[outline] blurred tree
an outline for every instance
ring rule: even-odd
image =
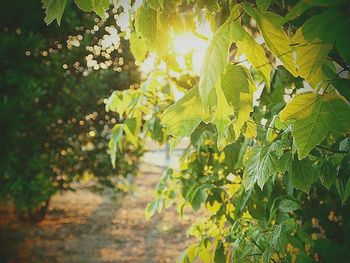
[[[93,14],[81,14],[74,5],[66,11],[60,27],[53,23],[48,28],[44,23],[39,1],[14,1],[4,4],[0,14],[0,69],[2,73],[0,77],[1,94],[0,99],[0,126],[1,132],[0,153],[0,198],[13,200],[17,211],[21,217],[31,220],[41,219],[45,214],[51,196],[58,191],[70,189],[73,182],[89,179],[94,183],[90,184],[95,190],[107,186],[114,191],[126,190],[123,178],[136,172],[141,149],[124,144],[126,153],[117,157],[116,170],[113,170],[109,157],[106,153],[111,128],[118,120],[105,113],[104,100],[115,89],[126,89],[139,81],[139,76],[128,49],[128,44],[117,35],[117,27],[113,25],[113,14],[103,22]]]

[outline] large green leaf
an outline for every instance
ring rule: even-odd
[[[233,109],[229,104],[226,99],[225,95],[222,88],[221,87],[221,81],[219,80],[216,85],[215,91],[216,89],[217,103],[218,101],[215,111],[212,122],[214,123],[217,129],[218,134],[217,143],[219,150],[223,149],[226,145],[224,138],[226,130],[227,130],[231,122],[230,115],[233,115]]]
[[[135,17],[135,29],[138,36],[138,37],[142,38],[144,42],[147,47],[152,47],[155,42],[156,42],[157,36],[157,30],[158,24],[157,15],[157,11],[151,8],[147,8],[144,4],[137,11]]]
[[[255,146],[249,149],[246,153],[243,158],[243,164],[245,168],[243,176],[243,183],[246,189],[249,189],[257,182],[260,188],[263,189],[264,184],[267,182],[270,177],[276,174],[279,169],[279,159],[282,155],[283,151],[283,142],[277,141],[261,148],[260,146]]]
[[[137,146],[139,142],[138,135],[139,137],[140,130],[139,119],[135,118],[127,118],[124,122],[123,127],[126,137],[127,140],[135,146]]]
[[[223,71],[228,62],[229,49],[232,42],[230,36],[230,29],[232,25],[229,20],[218,29],[213,38],[207,50],[202,68],[200,73],[199,90],[201,99],[205,108],[209,107],[210,108],[216,105],[216,101],[215,86]]]
[[[130,50],[137,61],[142,62],[145,58],[147,54],[147,49],[144,44],[144,43],[141,38],[138,37],[136,33],[132,32],[130,36],[129,43],[130,41]]]
[[[316,88],[318,82],[326,80],[327,79],[319,79],[319,71],[321,71],[321,66],[327,62],[327,56],[332,46],[326,44],[322,44],[320,41],[316,41],[308,42],[304,37],[303,32],[303,28],[299,28],[294,36],[293,35],[292,41],[296,44],[295,48],[296,52],[296,65],[298,73],[303,78]]]
[[[242,66],[237,65],[237,66],[228,63],[221,77],[221,85],[223,92],[225,95],[226,99],[230,106],[234,107],[234,110],[238,112],[240,103],[240,93],[249,93],[250,89],[249,90],[250,80],[249,72]]]
[[[86,12],[90,12],[92,11],[94,12],[102,18],[103,18],[104,14],[109,7],[109,0],[75,0],[75,1],[79,8]]]
[[[152,8],[158,10],[158,9],[162,9],[164,8],[164,4],[165,0],[146,0],[146,3]]]
[[[256,88],[254,83],[251,77],[249,72],[243,67],[239,66],[231,66],[229,73],[236,75],[237,76],[231,79],[234,81],[231,85],[227,85],[223,86],[227,100],[232,103],[235,113],[235,119],[233,123],[234,136],[237,140],[241,133],[241,130],[250,117],[250,114],[253,110],[253,94]],[[231,91],[229,93],[228,90],[230,87]]]
[[[248,120],[250,116],[250,114],[253,110],[253,94],[251,93],[240,93],[240,97],[239,95],[240,101],[239,108],[237,112],[235,112],[236,118],[235,122],[233,123],[233,127],[236,140],[240,136],[241,132],[241,130],[244,125]]]
[[[89,12],[93,11],[93,0],[75,0],[75,2],[78,6],[79,8],[85,12]]]
[[[45,19],[44,19],[47,25],[51,23],[52,21],[56,19],[58,24],[60,25],[61,19],[65,8],[66,2],[66,0],[44,0],[42,1],[46,16]]]
[[[152,8],[147,6],[148,5],[143,4],[137,11],[135,15],[135,30],[138,36],[143,42],[145,47],[150,51],[154,51],[162,55],[166,54],[168,52],[169,38],[170,36],[169,24],[162,20],[161,19],[161,12]]]
[[[165,110],[161,118],[162,125],[167,128],[168,134],[175,136],[173,137],[181,138],[190,136],[191,134],[199,124],[201,122],[203,114],[202,112],[201,99],[200,101],[198,86],[195,86],[189,91],[180,99],[172,105]]]
[[[205,8],[209,11],[215,13],[219,12],[221,8],[220,9],[219,1],[217,0],[198,0],[197,3],[198,8]]]
[[[199,91],[204,108],[211,108],[216,105],[216,101],[215,86],[226,66],[228,62],[229,56],[229,49],[232,43],[232,39],[237,38],[240,33],[239,29],[234,22],[239,15],[238,11],[240,10],[241,6],[237,4],[232,8],[231,13],[229,17],[223,25],[221,25],[215,33],[206,52],[203,64],[200,72]]]
[[[291,173],[292,177],[292,181],[295,188],[301,190],[306,193],[308,193],[315,179],[316,172],[317,172],[313,165],[314,164],[310,161],[305,159],[306,160],[294,160],[292,163]]]
[[[241,30],[243,37],[236,39],[232,39],[235,41],[239,51],[245,54],[246,57],[250,64],[261,73],[265,81],[268,88],[270,87],[270,76],[272,69],[270,62],[267,58],[264,50],[262,46],[258,44],[250,34],[242,28]],[[238,27],[242,27],[238,23],[234,22],[233,26]]]
[[[335,78],[337,79],[332,80],[332,84],[341,95],[344,96],[350,103],[350,79],[339,78]]]
[[[286,68],[295,76],[299,75],[296,70],[293,55],[293,49],[291,45],[292,43],[289,37],[284,30],[283,31],[280,25],[283,18],[271,12],[267,12],[263,14],[258,10],[246,4],[245,9],[249,15],[253,17],[256,21],[263,37],[268,47],[276,57],[278,57],[283,63]]]
[[[274,0],[257,0],[256,3],[259,9],[264,13],[265,13],[272,2]]]
[[[335,166],[329,161],[324,161],[321,166],[320,169],[320,175],[319,173],[321,183],[329,190],[335,181],[337,176],[337,170]]]
[[[350,39],[350,35],[348,34],[349,28],[350,18],[346,14],[346,13],[341,11],[341,8],[328,8],[325,12],[313,16],[308,19],[303,26],[303,33],[306,39],[311,40],[321,41],[324,43],[331,44],[336,43],[337,50],[346,63],[350,64],[350,52],[348,46]]]
[[[295,140],[299,159],[304,159],[313,148],[324,140],[327,135],[331,132],[337,135],[347,132],[350,128],[350,108],[347,102],[340,96],[336,94],[328,94],[320,95],[308,92],[297,95],[292,101],[291,100],[280,113],[280,119],[284,122],[289,120],[293,120],[292,127],[292,134]]]
[[[93,10],[96,14],[102,18],[104,17],[104,14],[109,7],[109,0],[94,0],[92,1],[93,5]]]
[[[219,132],[218,145],[221,148],[232,142],[239,137],[242,127],[248,120],[249,116],[253,109],[253,93],[255,89],[254,83],[252,82],[250,74],[245,67],[228,64],[221,76],[221,79],[217,82],[222,84],[216,86],[216,90],[218,101],[214,117],[214,123],[218,123],[217,119],[222,121],[220,121],[222,131]],[[235,114],[235,121],[230,125],[231,121],[227,116]],[[222,135],[224,131],[227,131],[226,137]],[[223,117],[219,115],[223,113]],[[249,128],[253,128],[251,124]]]

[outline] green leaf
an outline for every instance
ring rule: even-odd
[[[324,12],[320,14],[313,16],[303,24],[303,33],[306,39],[311,40],[320,40],[325,43],[330,44],[336,43],[337,50],[346,63],[350,64],[350,52],[347,44],[350,39],[348,32],[348,26],[350,22],[350,18],[343,12],[342,13],[341,8],[329,8]],[[332,30],[328,29],[332,28]]]
[[[320,175],[319,173],[321,183],[329,190],[335,181],[337,176],[337,170],[335,166],[329,161],[324,161],[321,166],[320,169]]]
[[[280,242],[281,240],[281,236],[283,228],[283,225],[281,224],[277,224],[279,225],[274,226],[273,230],[271,231],[270,242],[271,246],[275,248],[277,248],[281,246]]]
[[[265,13],[272,2],[274,0],[258,0],[256,1],[258,8],[259,8],[261,12]]]
[[[283,212],[287,213],[292,212],[300,208],[299,204],[296,202],[290,199],[283,199],[279,204],[278,209],[282,212]]]
[[[257,182],[260,188],[263,189],[264,184],[266,183],[271,176],[275,175],[278,170],[279,164],[279,158],[282,154],[282,146],[280,140],[273,143],[262,148],[255,146],[249,149],[246,153],[243,158],[243,164],[245,168],[243,176],[243,183],[246,189],[249,189]]]
[[[155,200],[153,201],[147,205],[146,209],[145,210],[145,214],[146,220],[148,220],[155,214],[158,209],[158,206],[159,200]]]
[[[132,93],[127,90],[123,91],[114,91],[108,100],[105,107],[107,112],[109,111],[113,111],[118,113],[121,118],[124,114],[128,114],[129,111],[132,105],[133,105],[137,102],[137,98],[136,93]]]
[[[327,56],[332,46],[330,45],[323,44],[318,40],[311,42],[306,41],[303,35],[303,28],[299,28],[294,36],[293,35],[292,41],[296,43],[295,49],[296,51],[296,65],[298,73],[302,77],[307,81],[316,89],[318,82],[326,80],[327,78],[323,79],[319,79],[319,71],[321,71],[321,66],[327,62]]]
[[[341,199],[343,206],[350,196],[350,178],[348,178],[347,182],[345,186],[345,188],[343,183],[344,182],[339,179],[336,180],[336,188]]]
[[[156,10],[160,9],[164,9],[164,4],[165,0],[146,0],[146,3],[152,8]]]
[[[75,0],[75,2],[81,10],[82,10],[86,12],[94,12],[99,16],[102,18],[104,17],[104,14],[109,7],[109,0]]]
[[[270,87],[270,76],[272,69],[270,62],[267,58],[264,50],[262,46],[258,44],[255,40],[245,29],[241,28],[241,32],[243,33],[243,37],[239,39],[232,39],[235,41],[239,51],[245,54],[247,59],[252,66],[261,73],[269,90]],[[232,25],[236,27],[241,27],[241,25],[236,22]]]
[[[221,86],[224,94],[229,105],[233,107],[236,112],[238,112],[240,105],[240,93],[249,93],[250,89],[249,88],[250,83],[249,82],[250,77],[248,72],[244,67],[230,64],[227,64],[223,73],[221,77]]]
[[[147,8],[145,5],[141,5],[141,6],[137,11],[135,17],[135,29],[138,36],[142,38],[144,43],[148,48],[152,48],[155,43],[156,43],[157,39],[158,22],[157,17],[157,11],[151,8]]]
[[[349,102],[350,100],[350,80],[348,79],[341,78],[337,78],[333,80],[332,79],[332,84],[341,95],[345,97]]]
[[[75,0],[75,2],[78,6],[79,8],[85,12],[89,12],[93,11],[93,0]]]
[[[116,155],[118,147],[121,148],[120,143],[123,133],[123,125],[121,124],[117,124],[113,127],[112,131],[111,138],[108,144],[108,152],[111,158],[111,162],[114,169],[115,167]]]
[[[249,15],[253,17],[256,21],[263,37],[268,47],[274,55],[282,61],[284,65],[294,76],[298,76],[298,72],[296,70],[293,55],[293,49],[291,45],[292,43],[289,37],[286,32],[282,30],[281,25],[282,18],[274,13],[268,12],[263,14],[258,10],[246,4],[245,9]]]
[[[221,80],[217,81],[216,91],[218,103],[214,115],[214,123],[217,124],[218,132],[218,145],[220,149],[239,137],[242,128],[249,118],[250,113],[253,111],[253,94],[255,87],[251,79],[249,72],[242,66],[236,66],[228,64],[221,76]],[[235,114],[236,119],[234,123],[230,126],[231,120],[228,116]],[[249,124],[249,130],[253,135],[254,125],[254,120],[253,123]]]
[[[246,151],[246,152],[243,157],[243,164],[245,168],[243,176],[243,184],[246,190],[251,189],[254,185],[258,178],[258,175],[256,171],[257,169],[260,157],[261,148],[259,146],[255,146],[250,148]]]
[[[125,120],[124,121],[124,125],[123,125],[126,136],[126,139],[130,142],[135,146],[137,146],[139,142],[139,138],[138,137],[140,130],[139,119],[135,118],[129,118]]]
[[[293,7],[287,14],[283,19],[281,22],[281,24],[284,24],[291,20],[292,20],[300,16],[306,11],[310,8],[311,8],[311,4],[307,1],[301,0],[295,5]]]
[[[350,138],[348,137],[346,138],[340,142],[339,149],[339,150],[344,151],[349,151],[350,149]]]
[[[349,198],[350,196],[350,178],[348,178],[344,193],[344,196],[342,202],[344,205],[345,203]]]
[[[205,8],[209,11],[215,13],[219,12],[221,8],[220,9],[219,1],[217,0],[198,0],[197,3],[198,8],[200,9]]]
[[[150,51],[154,51],[162,55],[166,54],[168,51],[169,40],[170,36],[169,34],[170,30],[168,29],[169,24],[161,21],[160,16],[161,12],[142,4],[137,11],[135,15],[135,30],[138,36],[143,42],[146,48]]]
[[[218,134],[217,143],[219,150],[222,150],[226,145],[224,138],[225,137],[225,133],[229,126],[231,122],[230,115],[233,115],[233,108],[229,105],[227,101],[224,93],[221,87],[221,81],[219,80],[216,85],[217,107],[216,107],[212,122],[214,123],[217,129]]]
[[[222,242],[220,241],[219,241],[216,247],[215,251],[214,262],[217,263],[226,263],[226,259],[224,246]]]
[[[205,202],[207,198],[207,195],[204,189],[203,190],[203,186],[200,186],[195,189],[194,190],[191,194],[190,200],[189,200],[192,207],[195,211],[199,210],[201,206],[202,203],[206,203]]]
[[[331,132],[336,135],[342,134],[346,132],[350,129],[350,107],[341,96],[334,94],[327,94],[321,95],[306,92],[295,96],[293,100],[289,102],[280,114],[280,119],[284,122],[290,120],[294,121],[292,124],[292,134],[295,140],[299,159],[305,158],[313,148],[324,140],[327,135]]]
[[[203,115],[202,110],[201,101],[199,95],[198,86],[195,86],[189,91],[180,99],[172,105],[165,110],[161,117],[162,125],[167,128],[168,134],[172,135],[177,138],[181,138],[190,136],[191,134],[200,123]]]
[[[144,44],[141,38],[138,37],[136,33],[132,32],[129,40],[130,42],[130,49],[134,57],[137,61],[142,62],[145,58],[147,54],[147,49]]]
[[[273,252],[274,251],[270,248],[266,248],[268,249],[265,249],[262,255],[262,262],[265,263],[270,263],[271,261],[272,256]]]
[[[233,123],[233,126],[236,140],[240,135],[240,133],[243,126],[249,119],[250,118],[250,114],[253,110],[253,94],[245,93],[240,93],[240,103],[238,112],[236,114],[237,118],[236,122]]]
[[[315,169],[312,162],[308,160],[304,159],[305,160],[294,160],[292,163],[291,173],[292,175],[292,181],[295,188],[301,190],[306,193],[309,193],[311,186],[313,183],[315,179],[316,170]]]
[[[55,20],[56,18],[58,25],[60,25],[62,16],[65,8],[66,2],[66,0],[44,0],[42,1],[46,16],[44,20],[48,26],[53,20]]]
[[[257,136],[257,126],[255,122],[252,118],[249,117],[246,123],[245,130],[243,132],[244,137],[249,138],[256,138]]]
[[[99,17],[103,18],[104,16],[104,14],[109,7],[109,0],[92,0],[93,6],[93,10]]]
[[[229,49],[232,43],[230,35],[232,23],[228,21],[217,30],[207,50],[203,64],[200,74],[199,89],[200,96],[204,107],[207,108],[211,108],[216,105],[216,101],[215,86],[228,62]]]
[[[291,87],[291,86],[294,82],[295,78],[293,77],[291,73],[282,66],[278,66],[274,73],[272,80],[271,87],[271,91],[272,92],[268,93],[264,91],[261,97],[260,96],[260,100],[262,104],[267,106],[267,108],[272,114],[276,114],[280,112],[281,110],[285,105],[284,97],[286,89]]]

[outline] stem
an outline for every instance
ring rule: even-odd
[[[330,152],[335,153],[346,154],[349,152],[345,151],[342,151],[340,150],[327,148],[323,146],[319,145],[316,146],[316,147],[324,150]]]
[[[261,247],[258,245],[254,239],[251,239],[251,241],[257,248],[258,246],[258,249],[262,252],[263,251]],[[277,263],[273,258],[271,258],[272,262]]]

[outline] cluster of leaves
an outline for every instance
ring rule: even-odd
[[[118,65],[119,56],[124,59],[124,67],[128,67],[128,71],[119,73],[112,68],[97,70],[87,67],[85,59],[89,54],[85,46],[96,45],[103,34],[102,30],[92,35],[90,30],[95,24],[95,16],[81,14],[77,9],[69,9],[60,27],[46,27],[43,21],[43,14],[39,3],[31,1],[24,2],[14,1],[1,11],[2,28],[0,33],[1,43],[0,54],[1,82],[0,123],[2,132],[0,166],[0,198],[13,201],[19,214],[30,219],[40,219],[44,214],[51,196],[58,191],[70,189],[73,182],[79,181],[88,182],[87,186],[95,190],[110,189],[114,192],[127,191],[129,180],[137,171],[139,157],[142,153],[142,146],[134,147],[123,142],[123,154],[117,153],[116,169],[111,168],[110,157],[106,154],[112,127],[118,120],[105,112],[104,99],[116,88],[124,89],[138,81],[139,77],[126,43],[120,43],[120,47],[125,49],[124,54],[119,54],[116,49],[113,55],[113,64]],[[107,26],[111,21],[104,21],[101,27]],[[25,12],[30,12],[30,16],[21,16]],[[72,38],[75,42],[71,46]]]
[[[344,0],[330,1],[325,0],[295,1],[266,0],[248,1],[180,1],[146,0],[141,3],[137,2],[128,10],[134,18],[129,25],[131,50],[139,63],[155,55],[157,68],[165,68],[159,77],[159,71],[146,75],[140,90],[116,94],[111,99],[109,108],[124,116],[124,131],[132,142],[136,135],[144,137],[160,130],[167,140],[173,148],[182,138],[191,137],[191,144],[185,153],[180,171],[168,170],[159,183],[156,200],[146,208],[147,217],[179,200],[179,213],[183,214],[183,207],[189,205],[196,211],[204,204],[208,216],[194,224],[189,232],[199,239],[179,259],[183,262],[191,262],[198,258],[210,262],[346,262],[350,260],[347,250],[350,246],[348,221],[350,189],[349,164],[350,160],[349,145],[350,118],[349,95],[349,36],[346,32],[349,21],[349,2]],[[175,59],[176,51],[171,49],[174,35],[187,31],[204,38],[198,31],[198,25],[208,21],[213,31],[199,75],[194,71],[192,65],[182,68]],[[143,109],[143,102],[150,83],[159,83],[150,88],[155,91],[147,102],[164,98],[160,79],[173,91],[188,91],[167,108],[162,103]],[[141,122],[157,117],[157,128],[150,133],[138,133],[135,118]],[[115,139],[121,137],[121,126],[116,127]],[[189,53],[185,58],[186,64],[190,64]],[[111,147],[116,148],[114,138]]]

